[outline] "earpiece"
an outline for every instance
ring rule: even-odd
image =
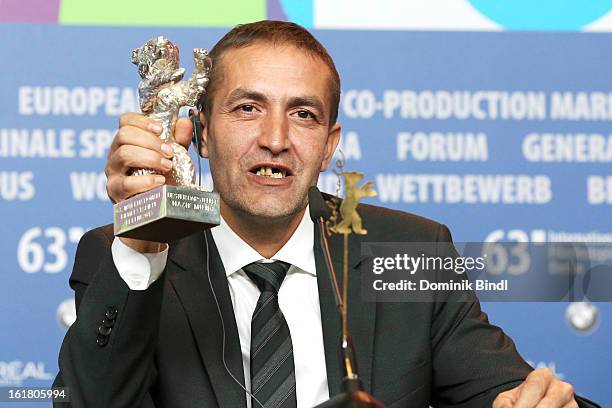
[[[192,144],[196,148],[196,152],[199,157],[201,153],[202,141],[202,124],[199,117],[199,112],[201,112],[204,107],[200,104],[197,105],[198,114],[192,114],[190,111],[190,118],[192,122],[193,126],[192,135]]]
[[[189,115],[193,125],[192,132],[192,144],[196,150],[196,154],[198,159],[198,184],[201,188],[202,184],[201,156],[202,140],[202,130],[203,126],[200,120],[199,113],[203,108],[202,104],[197,104],[197,114],[194,114],[191,109]]]
[[[225,324],[218,299],[212,282],[210,270],[210,251],[208,239],[208,235],[211,231],[204,231],[205,246],[206,252],[206,261],[204,265],[206,268],[206,273],[210,287],[217,309],[222,328],[222,350],[221,357],[225,369],[228,374],[240,388],[252,398],[252,401],[259,405],[261,408],[265,408],[263,404],[250,392],[245,387],[233,374],[228,367],[225,356],[226,352],[226,331]]]

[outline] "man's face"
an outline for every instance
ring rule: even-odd
[[[319,172],[325,170],[338,143],[340,128],[337,124],[329,125],[330,102],[330,73],[328,67],[318,58],[293,46],[258,43],[247,47],[227,50],[221,57],[221,71],[213,90],[210,123],[204,125],[202,156],[208,157],[215,188],[220,194],[223,202],[231,210],[258,217],[279,218],[297,214],[306,206],[308,188],[316,184]]]

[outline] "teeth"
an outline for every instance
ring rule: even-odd
[[[271,167],[260,167],[255,174],[259,176],[274,178],[282,178],[286,177],[286,171],[282,170],[278,170],[274,172]]]

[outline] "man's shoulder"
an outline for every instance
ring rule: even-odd
[[[85,233],[81,239],[81,242],[86,243],[98,242],[101,245],[106,245],[110,246],[114,238],[114,229],[113,224],[106,224],[89,230]]]
[[[114,237],[113,230],[113,225],[109,224],[89,230],[82,236],[78,244],[70,281],[71,286],[74,288],[74,284],[78,282],[88,284],[91,280],[94,273],[98,270],[103,259],[110,254],[110,249]]]
[[[450,232],[446,226],[434,220],[415,214],[408,212],[396,210],[384,207],[366,204],[360,204],[357,209],[363,221],[364,228],[368,229],[368,236],[369,240],[393,241],[414,241],[433,242],[443,240],[449,240],[450,236]]]

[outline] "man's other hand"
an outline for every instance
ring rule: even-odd
[[[532,371],[523,383],[515,388],[499,394],[493,404],[493,408],[579,408],[574,398],[574,391],[572,385],[562,381],[557,378],[550,369],[542,368]]]

